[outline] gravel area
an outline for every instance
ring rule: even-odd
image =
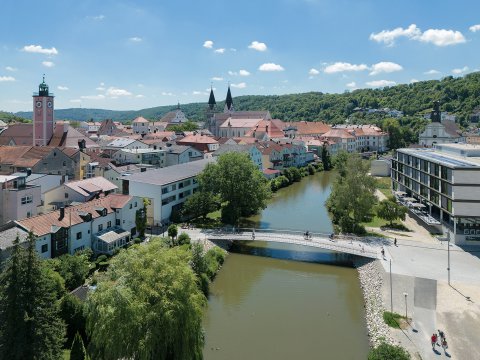
[[[383,319],[383,312],[385,311],[382,300],[382,278],[379,266],[378,261],[359,260],[355,265],[357,269],[364,298],[367,327],[370,344],[370,346],[375,347],[379,345],[384,341],[389,344],[398,345],[398,343],[391,336],[389,327],[385,323]]]

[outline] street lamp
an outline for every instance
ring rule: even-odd
[[[448,246],[447,252],[448,254],[448,265],[447,269],[448,273],[448,284],[450,287],[450,232],[447,232],[448,243],[447,247]]]
[[[390,296],[391,307],[391,311],[393,314],[393,291],[392,274],[392,268],[391,257],[390,260],[390,292],[391,298]]]
[[[404,292],[403,294],[405,298],[405,317],[408,324],[408,319],[407,304],[407,299],[408,293]]]

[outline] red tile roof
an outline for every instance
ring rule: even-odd
[[[122,209],[132,198],[133,196],[117,194],[112,194],[105,197],[82,204],[65,208],[65,215],[63,219],[59,220],[60,216],[60,209],[46,214],[36,216],[22,220],[16,222],[27,231],[32,231],[37,236],[43,236],[49,234],[52,226],[65,227],[69,227],[72,225],[76,225],[84,222],[79,213],[84,212],[90,213],[93,219],[102,216],[94,209],[102,207],[107,209],[107,213],[111,213],[115,211],[115,209]]]

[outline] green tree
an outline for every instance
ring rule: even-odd
[[[147,206],[149,205],[149,201],[146,197],[143,200],[143,206],[142,208],[137,210],[136,213],[135,221],[136,225],[136,228],[139,233],[140,237],[144,238],[147,224]]]
[[[219,196],[222,205],[222,221],[231,224],[236,224],[241,216],[249,216],[266,207],[267,200],[271,195],[270,187],[268,182],[261,172],[250,159],[247,153],[229,152],[219,156],[217,163],[210,163],[198,177],[199,183],[203,191],[207,191]]]
[[[172,245],[174,245],[174,239],[177,237],[178,233],[178,228],[175,224],[171,224],[168,228],[167,231],[168,235],[171,239]]]
[[[376,212],[379,217],[389,222],[389,225],[392,225],[395,220],[399,219],[404,220],[407,212],[407,207],[400,205],[390,199],[385,199],[380,202],[377,206]]]
[[[331,169],[332,165],[330,154],[325,144],[322,146],[321,157],[322,161],[324,170],[327,171]]]
[[[75,335],[72,345],[71,350],[70,356],[70,360],[85,360],[86,358],[86,352],[82,337],[79,335],[78,331]]]
[[[368,356],[368,360],[410,360],[411,358],[409,354],[406,350],[399,346],[392,345],[384,343],[370,350]]]
[[[206,300],[198,288],[195,275],[188,264],[189,254],[181,248],[165,248],[161,240],[155,239],[143,246],[133,247],[120,253],[113,259],[104,279],[99,281],[97,290],[87,298],[87,330],[91,340],[90,350],[94,359],[114,360],[122,358],[130,358],[140,360],[150,360],[201,359],[203,346],[202,315]]]
[[[207,266],[204,254],[204,250],[202,245],[200,243],[196,242],[197,243],[192,244],[192,255],[190,261],[190,265],[192,269],[197,276],[200,276],[207,271]]]
[[[369,175],[370,164],[366,161],[362,160],[358,154],[350,154],[342,171],[342,176],[338,176],[332,187],[332,191],[326,203],[327,207],[333,216],[333,222],[339,226],[343,232],[351,232],[360,233],[365,231],[360,225],[370,213],[377,200],[375,195],[376,185],[375,179]]]
[[[208,214],[219,209],[221,205],[219,197],[210,192],[204,190],[203,192],[201,188],[197,191],[186,200],[183,207],[183,213],[188,216],[195,218],[202,217],[203,221],[205,221]]]
[[[63,347],[65,331],[65,325],[59,315],[57,286],[56,282],[51,276],[52,272],[38,257],[35,247],[35,236],[31,232],[28,237],[28,244],[27,249],[20,245],[18,238],[15,240],[12,255],[8,261],[5,271],[0,275],[0,359],[10,359],[14,360],[27,359],[61,359],[63,355]]]
[[[389,134],[388,145],[389,149],[397,149],[406,146],[407,142],[405,138],[405,134],[399,124],[398,120],[392,118],[388,118],[383,121],[382,125],[382,129]]]
[[[178,245],[183,245],[190,244],[191,240],[190,236],[187,233],[183,232],[178,236],[177,243],[178,241]]]
[[[60,304],[60,314],[62,318],[66,324],[67,328],[67,344],[71,343],[76,333],[80,333],[84,338],[86,335],[85,329],[86,321],[83,309],[83,303],[75,296],[69,293],[61,299]]]
[[[65,285],[68,290],[72,290],[83,284],[89,272],[90,263],[89,259],[91,252],[81,252],[74,255],[66,254],[54,259],[47,260],[46,264],[58,272],[65,281]]]

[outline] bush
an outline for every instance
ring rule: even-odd
[[[316,169],[315,168],[312,164],[309,164],[307,167],[307,168],[309,175],[313,175],[314,174]]]
[[[214,278],[218,270],[224,262],[225,256],[225,251],[218,247],[215,247],[211,249],[206,253],[204,258],[206,263],[206,274],[212,281]]]
[[[403,318],[405,318],[404,317],[397,313],[394,313],[386,311],[383,314],[383,318],[386,324],[389,326],[393,328],[400,329],[400,324],[399,320]]]
[[[134,238],[134,240],[133,240],[135,244],[139,244],[143,241],[141,239],[137,237],[138,238]]]
[[[210,280],[207,274],[203,273],[199,276],[199,283],[200,289],[206,297],[209,293]]]
[[[399,346],[396,346],[385,343],[382,344],[375,348],[371,349],[368,355],[368,360],[410,360],[411,358],[408,352],[404,349]]]
[[[191,243],[191,239],[189,235],[187,233],[183,232],[178,236],[178,241],[177,239],[178,245],[187,245]]]

